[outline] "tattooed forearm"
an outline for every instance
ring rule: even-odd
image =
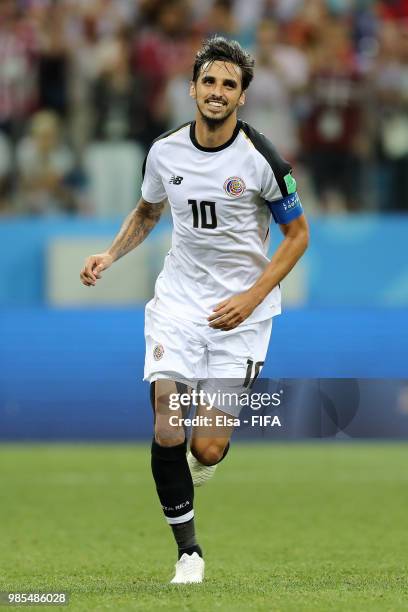
[[[152,205],[141,199],[138,205],[128,216],[125,220],[119,232],[108,251],[112,256],[116,260],[123,256],[141,244],[159,220],[164,207],[164,202]]]

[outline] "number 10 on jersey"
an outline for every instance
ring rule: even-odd
[[[217,227],[217,220],[215,206],[216,202],[206,201],[200,201],[198,204],[197,200],[189,199],[188,204],[192,206],[193,220],[193,228],[214,229]]]

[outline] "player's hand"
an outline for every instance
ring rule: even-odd
[[[113,262],[113,257],[108,253],[102,253],[89,256],[86,260],[83,268],[80,273],[80,277],[82,282],[85,286],[96,286],[96,281],[102,277],[101,273],[109,267]]]
[[[233,329],[247,319],[260,302],[259,298],[250,291],[247,291],[234,296],[222,302],[215,307],[213,313],[208,318],[210,327],[226,331]]]

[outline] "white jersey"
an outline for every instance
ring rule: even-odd
[[[201,147],[195,137],[195,121],[160,136],[152,145],[145,160],[143,171],[142,198],[153,204],[168,198],[173,221],[172,245],[156,283],[155,296],[148,306],[169,315],[204,324],[218,303],[250,288],[268,265],[269,228],[275,204],[284,204],[284,211],[294,203],[296,184],[291,175],[291,166],[279,156],[273,146],[264,136],[242,121],[238,121],[231,139],[223,145],[215,148]],[[281,312],[280,286],[276,286],[245,322],[250,323],[267,319]]]

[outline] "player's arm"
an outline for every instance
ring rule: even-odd
[[[257,305],[261,303],[270,292],[276,286],[285,278],[302,256],[308,247],[309,241],[309,230],[307,221],[305,215],[303,214],[286,224],[280,224],[279,226],[284,236],[284,238],[275,252],[271,260],[260,277],[249,291],[254,300]]]
[[[227,331],[236,327],[246,319],[265,298],[286,276],[305,252],[309,241],[309,231],[306,216],[302,214],[287,223],[281,223],[280,228],[284,236],[284,240],[280,244],[264,271],[252,287],[248,290],[224,301],[215,308],[213,314],[208,318],[211,327]]]
[[[92,255],[86,259],[85,265],[81,271],[80,276],[82,283],[87,286],[95,286],[97,279],[101,278],[101,272],[109,267],[115,261],[128,253],[142,243],[160,219],[165,204],[165,200],[155,204],[150,203],[141,198],[136,207],[127,217],[109,249],[103,253]]]

